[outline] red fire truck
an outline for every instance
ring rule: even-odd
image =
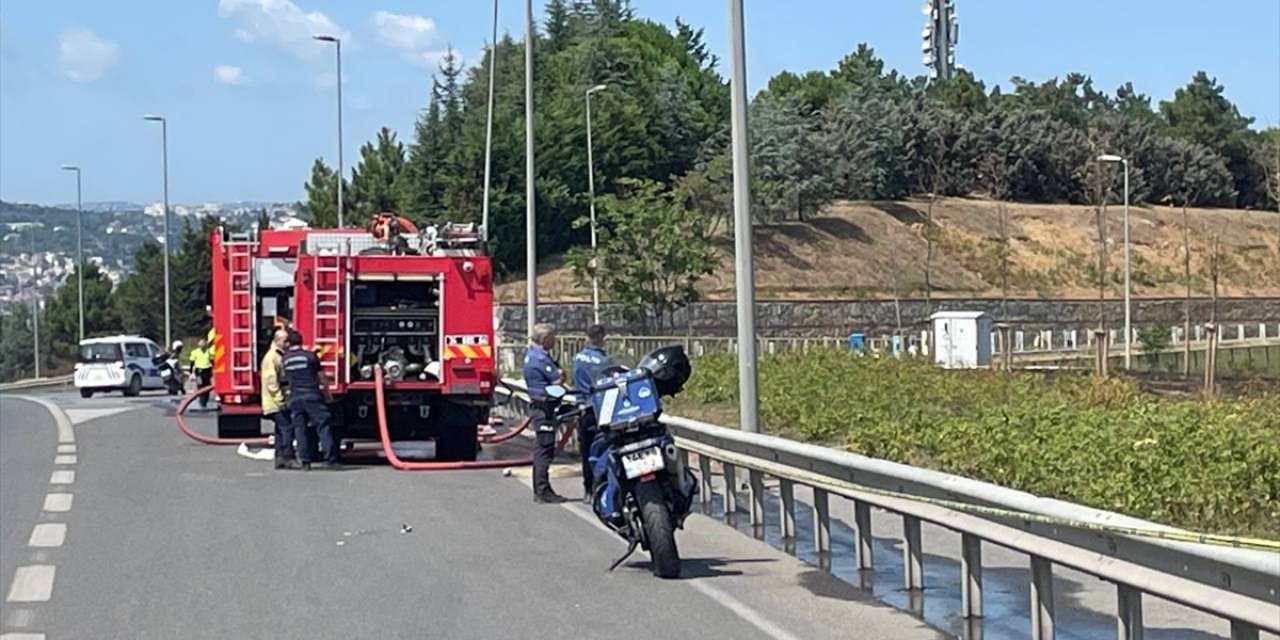
[[[218,430],[220,438],[253,437],[261,435],[259,364],[275,327],[289,321],[319,357],[331,384],[335,425],[344,441],[378,439],[374,387],[374,367],[381,364],[386,380],[386,403],[392,441],[434,441],[435,457],[442,460],[475,460],[478,425],[487,422],[495,379],[493,343],[493,273],[475,225],[448,224],[419,231],[406,224],[387,223],[384,215],[368,229],[303,229],[234,233],[221,229],[213,233],[211,301],[215,391],[220,399]]]

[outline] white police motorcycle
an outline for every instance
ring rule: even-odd
[[[691,372],[691,365],[681,345],[660,348],[646,356],[634,369],[615,368],[605,371],[590,389],[577,391],[575,402],[567,401],[569,390],[557,385],[547,388],[548,396],[556,401],[555,420],[565,427],[591,411],[596,418],[597,436],[588,451],[595,477],[592,507],[599,520],[629,543],[626,553],[611,565],[610,572],[640,547],[650,553],[653,573],[660,578],[679,578],[682,564],[673,531],[682,528],[699,487],[695,475],[680,462],[673,437],[659,419],[662,413],[660,397],[678,395]]]

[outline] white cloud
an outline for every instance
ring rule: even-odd
[[[227,85],[237,85],[245,83],[247,80],[240,67],[229,65],[219,65],[214,68],[213,76],[216,82]]]
[[[238,25],[234,33],[237,38],[247,42],[263,42],[279,47],[301,58],[314,58],[332,50],[313,40],[313,35],[322,34],[338,37],[346,41],[350,39],[350,33],[341,28],[322,12],[306,12],[290,0],[218,0],[218,16],[236,20]]]
[[[59,63],[64,74],[71,80],[81,82],[90,82],[100,78],[119,61],[120,49],[118,44],[100,38],[87,28],[75,28],[63,32],[59,38]]]
[[[430,18],[416,15],[399,15],[380,10],[373,14],[372,21],[375,28],[377,40],[382,44],[400,52],[403,58],[413,64],[430,68],[434,68],[445,53],[445,49],[440,46],[436,26]]]

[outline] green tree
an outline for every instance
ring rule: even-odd
[[[44,326],[48,330],[54,356],[65,359],[73,358],[78,349],[79,339],[79,283],[74,268],[46,304]],[[89,337],[119,332],[119,319],[114,312],[112,301],[112,282],[96,264],[87,261],[78,267],[84,270],[84,290],[85,336]]]
[[[362,146],[360,160],[352,172],[350,199],[354,206],[348,213],[359,216],[360,221],[366,220],[379,213],[396,210],[396,181],[401,176],[405,162],[405,151],[403,145],[396,140],[396,135],[384,126],[377,135],[376,143],[367,143]]]
[[[164,313],[162,293],[164,288],[163,269],[163,251],[158,242],[148,239],[135,252],[132,272],[119,286],[114,297],[114,308],[125,331],[132,334],[162,338],[164,333]]]
[[[823,172],[822,164],[828,154],[822,145],[827,140],[816,131],[815,120],[805,117],[798,100],[790,97],[761,96],[751,104],[751,141],[753,215],[764,221],[786,220],[793,217],[799,221],[816,214],[832,199],[830,180]]]
[[[9,381],[34,377],[34,361],[32,319],[31,307],[26,304],[15,304],[9,306],[5,312],[0,314],[0,381]]]
[[[308,198],[300,205],[301,212],[314,228],[335,228],[337,224],[337,191],[338,185],[336,173],[321,158],[317,158],[313,164],[310,180],[303,185]],[[349,191],[344,182],[344,214],[350,210],[350,201]]]
[[[1258,192],[1259,180],[1250,164],[1250,143],[1256,134],[1249,128],[1254,119],[1240,115],[1237,107],[1224,96],[1225,88],[1203,71],[1199,71],[1185,87],[1176,90],[1172,100],[1160,102],[1160,114],[1166,123],[1170,134],[1188,141],[1205,146],[1222,157],[1233,178],[1233,187],[1241,205],[1254,204],[1260,200]]]
[[[662,185],[654,182],[625,179],[619,182],[624,193],[605,195],[598,203],[600,238],[598,255],[577,247],[569,251],[568,260],[579,283],[586,287],[595,272],[609,298],[621,306],[629,318],[653,323],[654,329],[674,328],[674,312],[698,299],[697,282],[715,268],[716,255],[705,232],[704,218],[688,208],[679,197],[664,191]]]
[[[178,241],[178,250],[171,260],[171,269],[173,305],[172,313],[173,333],[177,337],[202,336],[208,331],[210,321],[205,308],[211,303],[211,277],[212,272],[211,237],[220,228],[224,228],[228,233],[242,231],[238,226],[226,223],[215,216],[208,215],[201,218],[198,224],[186,226]]]

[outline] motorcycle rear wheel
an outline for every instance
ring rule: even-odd
[[[679,578],[681,571],[681,561],[668,508],[659,487],[653,482],[636,484],[635,496],[640,509],[645,538],[652,561],[652,570],[655,576],[665,579]]]

